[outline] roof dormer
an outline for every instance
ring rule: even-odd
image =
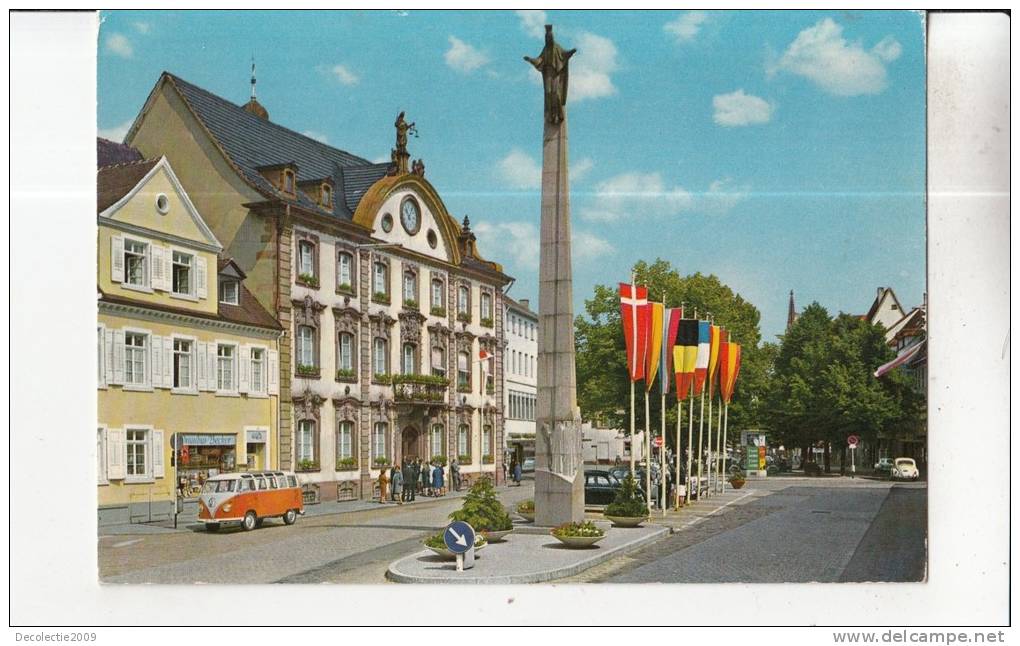
[[[335,185],[332,178],[327,178],[299,181],[298,188],[320,207],[328,211],[332,211],[334,201]]]
[[[296,197],[297,191],[297,180],[298,166],[293,162],[275,164],[260,166],[256,168],[262,176],[274,186],[279,191],[289,196]]]

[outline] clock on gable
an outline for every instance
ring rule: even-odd
[[[401,206],[400,218],[402,225],[408,234],[414,235],[420,230],[421,224],[421,216],[420,209],[416,201],[410,197],[404,200]]]

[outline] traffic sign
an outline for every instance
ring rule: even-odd
[[[855,435],[850,435],[847,440],[850,447],[855,447],[859,442],[859,437]]]
[[[444,533],[444,542],[449,551],[455,554],[462,554],[474,547],[475,539],[475,531],[468,523],[461,521],[454,521],[448,525]]]
[[[654,438],[654,443],[657,448],[661,448],[663,445],[663,438],[660,436],[658,436]]]

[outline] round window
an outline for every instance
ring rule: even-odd
[[[383,216],[381,224],[383,231],[388,233],[392,230],[393,226],[393,218],[391,214],[387,213]]]
[[[166,214],[169,210],[169,201],[167,195],[163,194],[159,194],[156,199],[156,203],[157,209],[161,214]]]
[[[429,245],[432,249],[436,248],[438,243],[437,236],[436,232],[434,230],[430,229],[427,234],[427,240]]]

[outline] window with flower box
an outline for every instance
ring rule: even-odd
[[[430,312],[432,315],[446,317],[445,284],[443,278],[433,277],[431,281],[431,293]]]
[[[389,268],[387,262],[378,259],[373,265],[373,290],[372,301],[382,304],[389,304],[390,300],[389,275]]]
[[[355,294],[355,285],[354,256],[351,252],[343,250],[339,250],[337,254],[337,263],[336,292]]]
[[[315,240],[311,239],[299,239],[297,250],[297,282],[309,287],[318,288],[319,282],[317,256],[317,245]]]

